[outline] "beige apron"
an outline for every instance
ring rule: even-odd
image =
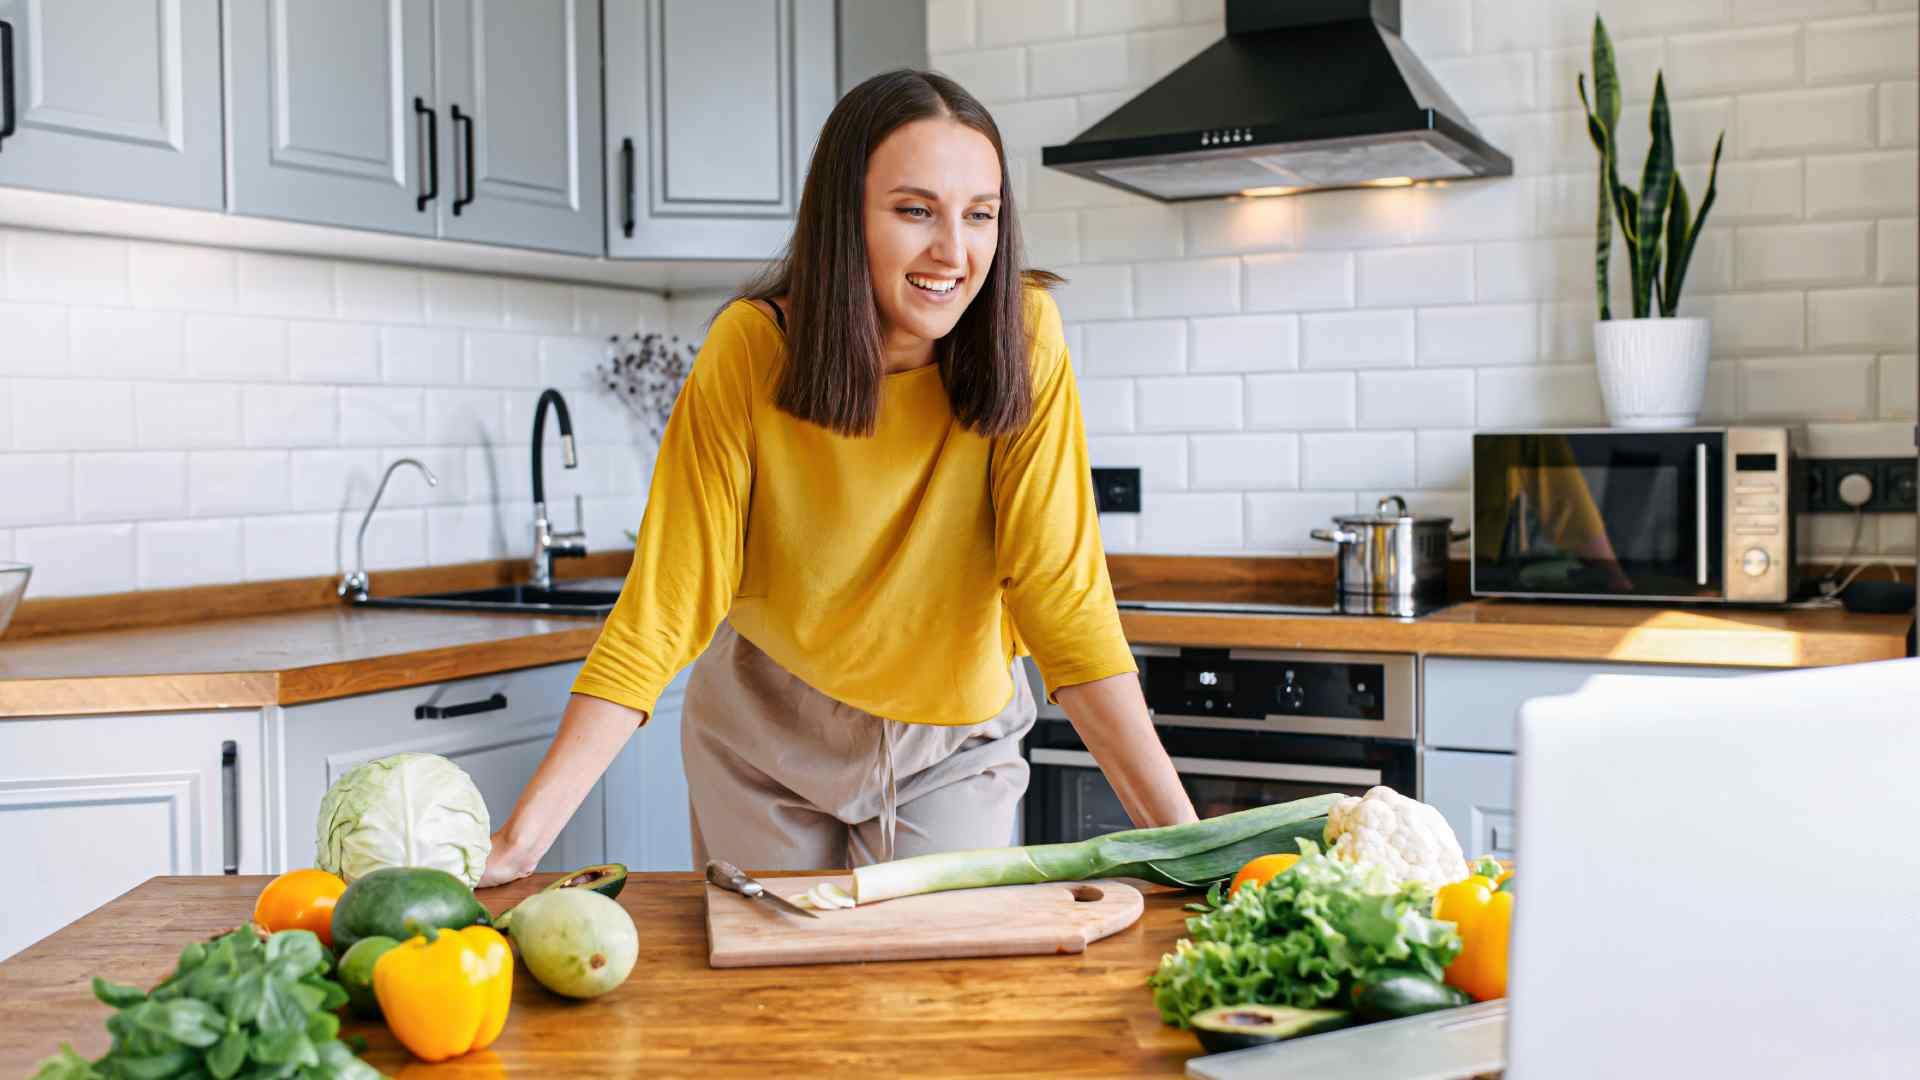
[[[1026,787],[1029,772],[1018,743],[1035,721],[1036,705],[1021,663],[1012,665],[1013,696],[999,713],[983,722],[954,726],[911,724],[881,718],[830,698],[789,673],[723,621],[690,674],[683,707],[682,748],[690,800],[695,867],[703,866],[711,854],[751,870],[832,870],[932,852],[1006,846],[1011,842],[1016,806]]]

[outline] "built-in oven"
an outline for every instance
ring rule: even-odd
[[[1587,429],[1480,432],[1473,435],[1471,585],[1474,595],[1546,598],[1779,604],[1792,599],[1795,582],[1793,456],[1797,430],[1781,427],[1658,430]]]
[[[1409,655],[1177,647],[1137,645],[1133,650],[1156,731],[1201,818],[1332,792],[1359,795],[1379,784],[1416,796],[1415,719],[1418,715],[1414,658]],[[1058,706],[1043,705],[1025,746],[1031,773],[1025,805],[1024,838],[1029,843],[1075,841],[1133,827],[1129,817],[1085,745]]]

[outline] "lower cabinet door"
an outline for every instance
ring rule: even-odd
[[[19,887],[0,892],[0,960],[18,951],[154,876],[263,872],[265,799],[261,761],[260,713],[255,709],[216,712],[34,718],[0,721],[0,865]]]
[[[1515,846],[1514,787],[1514,755],[1505,753],[1428,750],[1423,759],[1423,800],[1439,809],[1453,829],[1469,860],[1488,853],[1500,858],[1512,858]]]
[[[691,666],[680,673],[661,694],[649,721],[636,732],[606,774],[607,860],[622,862],[637,871],[685,871],[693,869],[688,794],[681,753],[682,707]]]

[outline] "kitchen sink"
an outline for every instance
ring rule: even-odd
[[[548,614],[604,615],[612,609],[620,595],[618,589],[566,588],[545,589],[522,584],[409,596],[373,596],[351,600],[354,606]]]

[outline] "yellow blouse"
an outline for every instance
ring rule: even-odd
[[[869,713],[906,722],[956,725],[982,722],[1003,709],[1013,694],[1009,668],[1015,655],[1034,656],[1051,699],[1058,688],[1137,670],[1120,626],[1099,532],[1079,399],[1056,305],[1044,291],[1029,287],[1025,300],[1034,393],[1033,420],[1018,434],[986,439],[955,421],[936,363],[884,376],[874,436],[846,437],[776,409],[771,400],[786,353],[785,336],[766,312],[746,301],[734,301],[715,319],[663,434],[632,569],[573,690],[647,712],[676,673],[703,652],[722,617],[781,666],[823,694]]]

